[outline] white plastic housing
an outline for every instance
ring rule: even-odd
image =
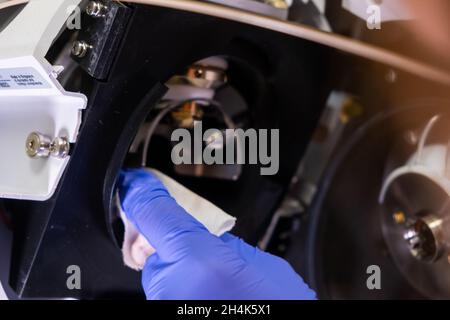
[[[80,0],[31,0],[13,21],[0,34],[0,198],[8,198],[46,201],[52,196],[67,165],[69,157],[62,159],[49,157],[37,159],[28,157],[25,146],[26,139],[30,133],[37,132],[46,135],[51,139],[58,137],[66,137],[73,144],[76,140],[81,122],[81,111],[86,107],[87,99],[83,94],[66,92],[57,81],[54,69],[44,58],[51,44]]]

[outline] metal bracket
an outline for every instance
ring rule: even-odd
[[[116,1],[107,1],[101,2],[92,0],[88,4],[85,10],[86,14],[83,17],[83,27],[78,36],[78,40],[73,45],[72,52],[72,56],[88,74],[97,79],[103,80],[107,77],[121,39],[126,29],[131,13],[132,9]]]

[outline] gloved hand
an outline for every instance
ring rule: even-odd
[[[118,183],[120,200],[123,208],[128,217],[156,250],[156,253],[149,257],[143,270],[142,281],[143,287],[148,299],[241,299],[245,300],[294,299],[315,299],[315,294],[303,281],[285,260],[264,252],[247,244],[240,239],[228,233],[220,237],[213,235],[199,222],[178,205],[158,179],[144,169],[128,169],[121,172]]]

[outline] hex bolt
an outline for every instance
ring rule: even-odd
[[[50,153],[50,151],[51,139],[48,137],[37,132],[33,132],[27,137],[26,142],[26,152],[29,157],[34,158],[41,158],[48,157]]]
[[[75,41],[73,44],[71,52],[75,57],[81,58],[85,56],[90,49],[93,47],[84,41]]]
[[[107,6],[102,3],[98,1],[90,1],[86,7],[85,11],[87,15],[88,15],[92,17],[97,18],[105,17],[107,9],[108,9]]]

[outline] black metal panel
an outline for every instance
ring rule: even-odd
[[[125,31],[131,14],[131,9],[121,3],[114,1],[106,1],[107,9],[104,17],[91,17],[86,14],[82,14],[82,27],[77,38],[78,41],[83,41],[91,46],[84,57],[73,57],[88,74],[97,79],[104,79],[107,77],[118,47]]]

